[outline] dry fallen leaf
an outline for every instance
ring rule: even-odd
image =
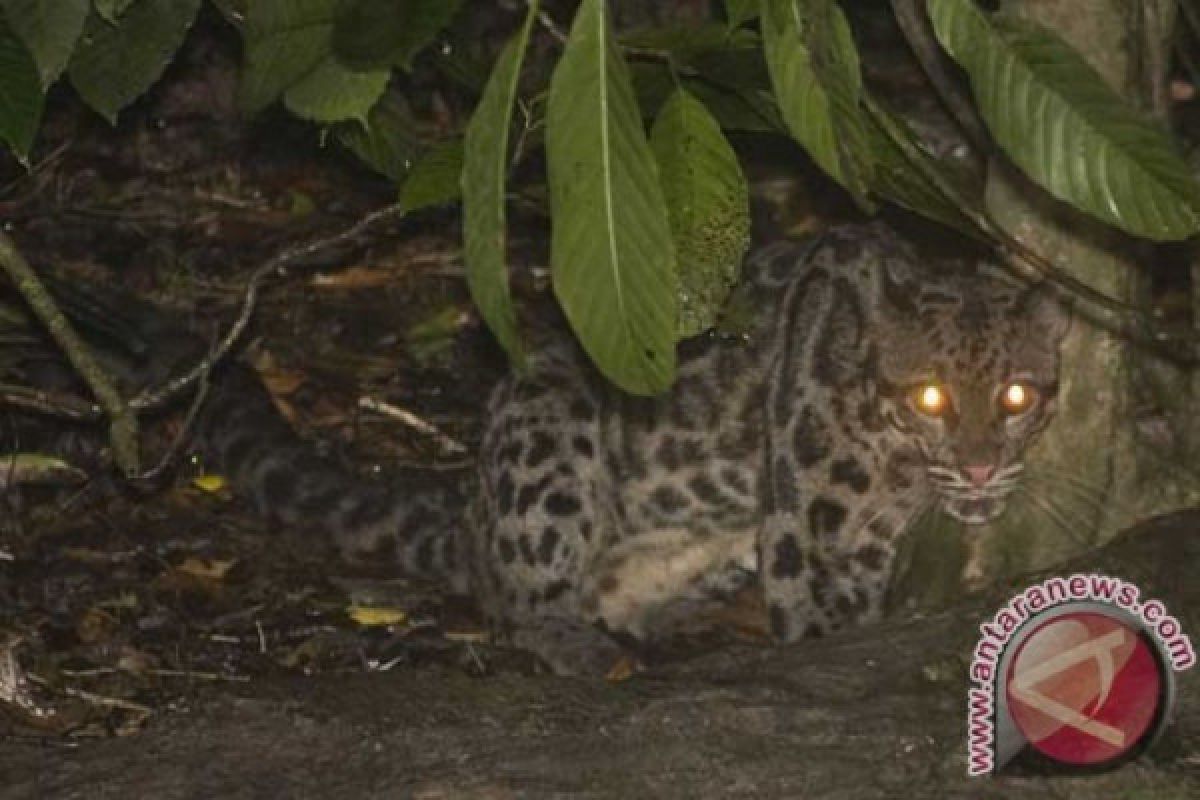
[[[180,564],[172,568],[176,572],[191,577],[214,581],[221,581],[232,567],[237,563],[237,559],[210,559],[193,556],[189,556]]]
[[[374,288],[387,285],[395,280],[395,276],[390,271],[362,266],[354,266],[333,274],[317,274],[309,281],[314,288],[322,289],[347,290],[369,288]]]
[[[93,605],[83,613],[76,625],[76,634],[82,642],[90,644],[107,641],[119,627],[119,621],[114,615]]]
[[[291,395],[301,387],[307,380],[307,375],[301,371],[278,368],[265,368],[258,371],[259,376],[272,396],[277,398],[283,396]]]
[[[605,675],[605,680],[610,683],[618,683],[626,681],[634,675],[637,670],[637,663],[635,659],[628,655],[623,655],[615,662]]]

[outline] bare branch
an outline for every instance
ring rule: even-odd
[[[137,416],[121,396],[112,379],[94,358],[90,350],[58,308],[33,270],[20,253],[13,240],[0,230],[0,266],[9,276],[14,286],[89,388],[109,419],[109,434],[116,464],[127,476],[139,472],[137,442]]]

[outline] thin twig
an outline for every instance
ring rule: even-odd
[[[166,473],[182,452],[208,393],[209,384],[206,374],[201,376],[183,424],[179,426],[172,441],[155,466],[137,476],[131,482],[148,491],[154,491],[158,479]]]
[[[153,668],[144,671],[148,674],[159,677],[182,678],[219,682],[247,682],[251,680],[249,676],[237,674],[228,674],[204,671],[184,670],[160,668]]]
[[[893,12],[901,31],[941,101],[959,127],[979,152],[987,152],[990,148],[990,140],[974,109],[948,68],[946,57],[935,39],[924,11],[925,3],[920,0],[891,0]]]
[[[539,7],[536,12],[539,25],[543,28],[555,39],[561,44],[565,45],[568,41],[568,37],[547,12]],[[532,0],[526,0],[527,7],[534,7]]]
[[[273,274],[283,274],[288,266],[332,248],[353,242],[374,226],[386,221],[403,218],[407,211],[399,204],[394,204],[369,213],[344,230],[334,235],[285,250],[256,269],[243,289],[242,305],[237,316],[226,333],[209,353],[189,370],[152,389],[141,392],[129,405],[138,411],[159,408],[174,399],[183,391],[209,373],[233,348],[251,319],[261,285],[267,277]]]
[[[84,701],[92,705],[107,708],[112,708],[134,712],[146,716],[150,716],[154,713],[152,708],[142,704],[120,698],[95,693],[73,687],[63,686],[59,690],[64,694]],[[46,682],[34,674],[30,674],[29,678],[31,682],[44,686],[48,686]]]
[[[446,434],[432,424],[412,412],[379,399],[367,396],[359,398],[358,404],[360,408],[382,414],[398,420],[407,426],[431,438],[435,441],[442,452],[454,454],[462,454],[467,452],[467,447]]]
[[[0,383],[0,405],[12,406],[44,414],[80,421],[93,421],[103,416],[103,409],[97,405],[77,396],[48,392],[27,387]]]

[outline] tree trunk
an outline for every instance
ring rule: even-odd
[[[907,571],[899,583],[898,594],[921,606],[940,606],[977,584],[1050,566],[1107,541],[1117,531],[1147,517],[1200,503],[1200,483],[1191,464],[1200,464],[1200,436],[1188,435],[1190,411],[1200,395],[1200,379],[1168,366],[1077,312],[1064,346],[1057,417],[1027,455],[1026,490],[1013,499],[1009,511],[993,525],[971,529],[944,519],[921,525],[910,542]],[[1019,173],[1002,155],[990,163],[985,198],[990,214],[1013,235],[1069,275],[1113,297],[1146,307],[1148,277],[1145,270],[1148,248],[1058,202]],[[1060,35],[1133,105],[1161,117],[1166,114],[1166,68],[1175,13],[1171,0],[1004,0],[1002,10],[1033,20]],[[1167,405],[1160,395],[1174,395],[1174,432],[1163,441],[1161,417],[1143,415],[1144,409]],[[1146,398],[1145,386],[1160,386],[1159,397]]]

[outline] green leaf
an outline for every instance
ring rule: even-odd
[[[0,4],[11,27],[23,42],[37,64],[42,87],[46,88],[60,76],[66,65],[82,31],[89,7],[88,0],[0,0]]]
[[[93,0],[93,7],[98,15],[110,24],[117,24],[119,19],[137,0]]]
[[[688,72],[697,73],[707,81],[721,87],[736,89],[769,88],[770,82],[764,59],[761,40],[754,31],[743,29],[732,30],[718,23],[711,23],[696,27],[675,26],[639,29],[622,34],[619,39],[621,47],[651,51],[668,57],[678,72],[682,66],[688,68]]]
[[[722,130],[786,134],[786,129],[773,98],[766,92],[750,89],[731,89],[715,85],[706,80],[686,77],[677,83],[668,66],[662,64],[641,62],[630,64],[639,105],[645,118],[653,118],[666,100],[680,85],[702,102],[718,121]]]
[[[115,26],[94,14],[89,16],[75,52],[69,63],[68,72],[73,86],[86,103],[115,125],[118,112],[143,94],[161,75],[182,43],[199,9],[200,0],[142,0],[126,11]]]
[[[704,53],[727,50],[747,50],[759,47],[758,37],[750,30],[732,30],[718,23],[708,23],[697,27],[676,25],[635,29],[621,34],[617,42],[623,47],[666,52],[677,58],[686,59]]]
[[[338,20],[333,37],[334,50],[340,60],[348,66],[359,70],[385,68],[394,65],[409,69],[413,58],[432,42],[437,33],[449,24],[462,4],[462,0],[408,0],[402,3],[397,0],[354,0],[346,12]]]
[[[651,144],[657,161],[678,263],[679,316],[677,330],[679,337],[691,336],[712,327],[740,271],[741,262],[749,242],[750,226],[747,184],[735,154],[704,105],[681,88],[662,107],[651,134]]]
[[[371,72],[355,72],[343,66],[330,53],[299,81],[287,89],[284,95],[285,106],[296,115],[313,121],[326,123],[347,120],[357,120],[365,124],[370,111],[386,90],[391,71],[385,69]]]
[[[372,169],[389,178],[398,185],[403,181],[424,147],[423,141],[416,122],[406,101],[397,91],[386,94],[371,110],[364,126],[361,122],[348,122],[335,127],[335,135],[338,141]]]
[[[522,65],[537,7],[536,1],[530,7],[522,28],[505,47],[497,61],[466,131],[462,178],[464,255],[469,289],[480,313],[513,362],[520,368],[524,367],[525,359],[508,281],[506,214],[506,178],[509,161],[509,134]]]
[[[725,11],[728,26],[732,29],[743,25],[759,16],[759,0],[724,0]]]
[[[987,17],[968,0],[930,0],[929,12],[938,39],[968,74],[981,114],[1000,147],[1026,174],[1054,196],[1129,233],[1156,240],[1181,240],[1200,230],[1200,189],[1164,130],[1131,109],[1077,53],[1048,30],[1011,17]]]
[[[402,38],[406,35],[407,10],[404,3],[394,0],[355,0],[338,19],[333,30],[333,49],[339,60],[352,69],[376,69],[388,67],[392,62],[392,56]]]
[[[490,53],[485,56],[480,52],[481,48],[468,43],[462,38],[448,39],[433,60],[434,67],[444,76],[459,86],[466,89],[473,96],[480,96],[490,75],[490,70],[492,66]]]
[[[859,104],[862,88],[858,57],[848,24],[839,7],[830,0],[762,0],[761,15],[765,55],[776,97],[789,131],[823,170],[847,190],[863,210],[872,210],[867,196],[873,167],[863,112]]]
[[[455,201],[461,196],[461,180],[464,156],[464,146],[462,138],[455,138],[434,145],[416,162],[400,190],[399,202],[406,213]]]
[[[555,292],[581,343],[602,372],[624,390],[638,394],[654,394],[669,388],[675,370],[676,284],[674,256],[665,205],[652,152],[646,138],[627,69],[614,42],[602,0],[583,0],[576,14],[567,44],[552,78],[547,111],[546,146],[553,217],[552,272]]]
[[[44,98],[36,64],[32,56],[8,24],[4,13],[0,13],[0,139],[7,143],[24,164],[27,160],[42,114]]]
[[[976,239],[987,240],[976,221],[985,217],[980,190],[972,190],[954,167],[940,160],[926,149],[904,121],[867,97],[866,106],[869,112],[869,133],[876,159],[873,190],[894,203]]]
[[[390,75],[387,69],[357,72],[345,66],[334,56],[332,42],[335,26],[345,4],[344,0],[256,0],[248,9],[244,34],[246,55],[240,90],[240,104],[247,113],[258,112],[283,94],[285,106],[296,115],[316,122],[327,123],[354,119],[366,124],[369,112],[385,91]]]
[[[703,81],[684,79],[683,86],[701,100],[718,121],[723,130],[733,131],[786,134],[786,127],[774,98],[768,92],[756,90],[734,90],[713,86]]]
[[[239,90],[239,104],[246,113],[257,113],[280,97],[282,93],[316,68],[330,53],[330,40],[340,0],[256,0],[248,5],[244,30],[244,63]]]

